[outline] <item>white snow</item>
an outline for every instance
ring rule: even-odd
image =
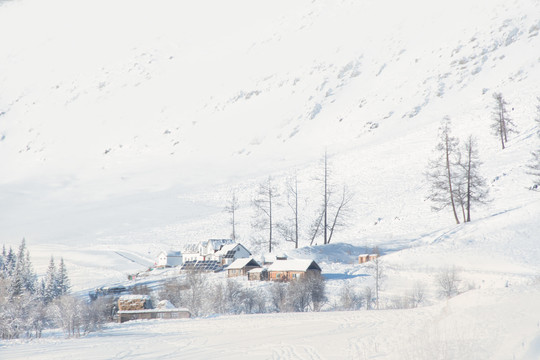
[[[525,165],[539,145],[534,121],[540,80],[540,3],[536,0],[491,0],[439,2],[426,0],[336,1],[290,1],[206,0],[198,2],[123,0],[0,0],[0,196],[0,244],[16,247],[24,236],[37,274],[44,275],[50,256],[63,257],[76,294],[83,296],[94,287],[125,284],[128,276],[152,267],[161,249],[181,250],[187,244],[229,237],[231,230],[225,206],[234,188],[241,205],[236,215],[238,240],[258,258],[267,248],[264,235],[253,231],[251,202],[259,183],[271,175],[283,194],[278,201],[286,203],[283,181],[295,172],[298,176],[301,220],[300,249],[283,240],[272,245],[277,253],[286,252],[290,258],[316,260],[325,275],[329,299],[322,313],[223,316],[167,321],[151,320],[108,325],[106,329],[79,339],[65,339],[53,329],[37,340],[0,341],[0,359],[84,359],[267,358],[286,359],[540,359],[540,245],[540,192],[529,191],[532,182]],[[433,213],[426,198],[428,188],[423,173],[437,141],[437,128],[444,115],[452,118],[453,134],[463,139],[470,134],[477,136],[483,173],[489,184],[491,201],[485,206],[473,208],[471,223],[455,225],[450,212]],[[358,254],[369,253],[377,245],[381,251],[385,277],[381,294],[384,308],[419,284],[425,287],[426,303],[418,309],[345,312],[330,312],[344,283],[358,290],[374,285],[370,264],[358,264]],[[337,230],[331,244],[323,247],[319,238],[310,247],[307,230],[321,204],[321,156],[328,150],[332,184],[337,192],[345,183],[355,196],[348,227]],[[503,152],[489,130],[494,92],[503,92],[518,130]],[[446,302],[437,296],[436,276],[451,266],[459,272],[462,294]],[[144,272],[151,281],[176,276],[174,269]],[[286,206],[276,208],[276,220],[291,217]],[[217,282],[226,274],[211,274]]]

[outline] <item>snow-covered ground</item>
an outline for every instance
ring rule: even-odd
[[[108,326],[103,332],[91,334],[81,339],[60,339],[52,335],[30,342],[18,341],[1,344],[0,353],[5,359],[127,359],[252,359],[386,359],[409,360],[458,359],[488,359],[492,360],[515,359],[531,360],[538,359],[540,343],[540,287],[536,284],[523,287],[476,290],[437,305],[410,310],[389,310],[354,312],[296,313],[264,315],[244,315],[209,318],[162,321],[136,321]]]
[[[250,203],[258,184],[271,175],[282,190],[285,179],[296,171],[300,183],[301,249],[293,250],[289,242],[277,242],[276,249],[291,256],[318,260],[328,281],[329,305],[346,282],[359,289],[374,284],[367,266],[356,264],[357,255],[379,245],[384,255],[385,276],[382,298],[388,302],[420,283],[427,289],[426,308],[403,310],[259,315],[161,322],[153,321],[115,325],[83,339],[65,340],[51,336],[37,341],[0,342],[0,358],[122,358],[209,358],[312,358],[404,359],[540,359],[539,292],[536,279],[540,272],[540,193],[528,190],[533,181],[524,167],[539,144],[534,123],[540,79],[540,3],[536,0],[428,1],[291,1],[208,0],[192,3],[173,1],[0,0],[0,241],[15,248],[25,237],[37,273],[44,274],[50,255],[64,258],[75,292],[83,294],[93,287],[127,281],[127,275],[149,268],[161,250],[180,249],[184,243],[227,237],[231,230],[223,208],[235,188],[240,200],[237,231],[241,242],[260,256]],[[455,225],[450,212],[431,212],[424,172],[437,142],[437,127],[444,116],[452,118],[453,133],[463,139],[470,134],[476,135],[491,200],[486,206],[474,208],[471,223]],[[320,183],[313,179],[321,174],[320,158],[327,150],[335,187],[345,184],[356,194],[348,226],[337,232],[331,246],[309,246],[307,230],[322,199]],[[490,131],[494,92],[503,92],[518,130],[504,151]],[[463,294],[446,303],[436,296],[435,276],[452,265],[459,271]],[[275,212],[278,220],[288,217],[285,205]]]

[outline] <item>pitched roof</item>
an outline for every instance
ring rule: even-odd
[[[124,295],[120,296],[119,300],[123,301],[140,300],[151,300],[151,297],[148,295],[130,294],[132,295]]]
[[[241,269],[245,267],[246,266],[255,266],[260,267],[260,264],[252,258],[239,258],[229,265],[227,269],[233,270],[231,269]]]
[[[296,259],[294,260],[277,260],[268,267],[268,271],[302,271],[313,270],[317,270],[321,271],[321,269],[315,261],[307,259]]]
[[[199,253],[199,244],[197,243],[190,243],[184,245],[183,250],[184,253]]]
[[[231,239],[211,239],[206,242],[202,243],[204,247],[206,247],[211,244],[212,249],[215,251],[219,251],[223,246],[231,244],[235,244],[235,241]]]
[[[225,258],[233,258],[237,250],[238,252],[238,247],[244,248],[251,256],[251,252],[245,248],[242,244],[238,243],[231,243],[233,244],[228,244],[223,246],[220,250],[215,253],[216,255],[220,255],[224,257]]]

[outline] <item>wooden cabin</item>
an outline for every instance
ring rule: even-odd
[[[309,273],[320,275],[322,271],[318,264],[314,260],[299,259],[294,260],[276,260],[273,264],[268,267],[268,279],[272,281],[288,281],[301,279]]]
[[[127,311],[138,310],[151,309],[152,307],[151,299],[149,295],[122,295],[118,300],[118,307],[119,311]]]
[[[228,273],[228,277],[246,276],[249,271],[257,268],[261,268],[260,264],[252,258],[241,258],[236,260],[231,264],[227,268]]]
[[[152,308],[149,295],[124,295],[118,299],[118,322],[121,323],[132,320],[149,319],[154,319],[158,318],[165,319],[169,319],[190,318],[191,314],[188,309],[182,308],[175,308],[168,300],[163,300],[159,302],[157,308]]]
[[[268,280],[268,270],[265,268],[260,267],[248,271],[247,273],[248,277],[248,280],[253,281],[264,281]]]
[[[361,254],[360,256],[359,254],[358,263],[361,264],[366,263],[366,262],[375,260],[378,256],[378,254]]]

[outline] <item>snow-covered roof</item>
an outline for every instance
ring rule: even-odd
[[[130,295],[124,295],[120,296],[119,300],[123,301],[136,300],[149,300],[152,298],[148,295],[132,294]]]
[[[208,247],[209,244],[213,250],[217,251],[221,249],[226,245],[235,244],[235,240],[229,239],[211,239],[206,242],[201,243],[204,247]]]
[[[183,250],[184,253],[199,253],[199,244],[197,243],[190,243],[184,245]]]
[[[305,259],[296,259],[292,260],[277,260],[271,265],[268,268],[269,271],[307,271],[308,269],[312,269],[321,270],[319,266],[313,260]]]
[[[259,268],[255,268],[248,271],[248,273],[259,273],[264,271],[268,269],[260,267]]]
[[[240,258],[236,260],[227,267],[227,269],[241,269],[251,263],[251,266],[259,266],[261,265],[252,258]]]
[[[151,309],[131,310],[122,310],[118,311],[118,314],[128,314],[147,313],[154,313],[161,312],[159,313],[166,312],[190,312],[188,309],[184,308],[166,308],[164,309]]]
[[[156,308],[159,309],[176,309],[174,305],[168,300],[162,300],[160,301],[159,301]]]
[[[220,255],[226,257],[230,257],[230,258],[234,257],[235,251],[236,251],[240,250],[236,248],[240,247],[244,248],[250,255],[251,253],[242,244],[238,243],[233,243],[231,244],[227,244],[223,246],[220,250],[215,253],[216,255]]]

